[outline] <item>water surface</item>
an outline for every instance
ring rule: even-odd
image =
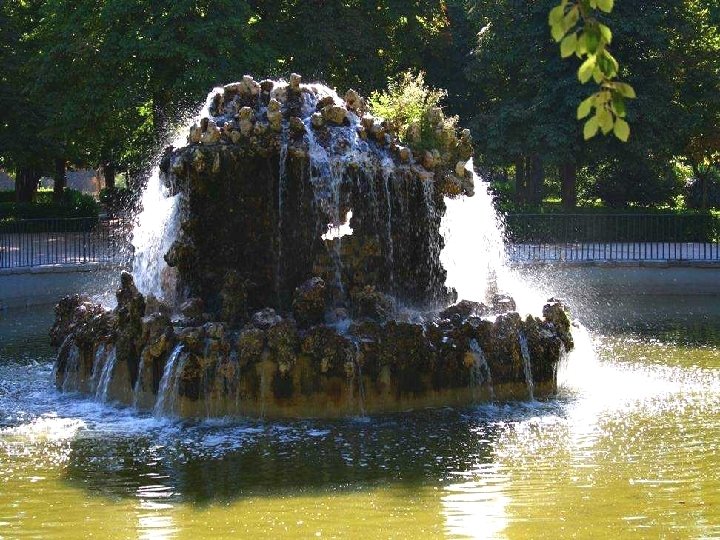
[[[57,393],[51,385],[52,355],[45,336],[52,317],[50,308],[0,312],[0,538],[235,538],[239,537],[420,538],[436,537],[465,538],[720,538],[720,298],[645,297],[623,310],[615,309],[605,325],[594,325],[592,336],[580,333],[579,346],[562,371],[563,389],[556,399],[544,402],[485,405],[462,410],[446,409],[341,421],[266,422],[250,421],[187,423],[157,420],[129,409],[95,403],[90,398]]]

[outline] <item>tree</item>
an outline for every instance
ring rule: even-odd
[[[53,163],[52,158],[57,152],[57,142],[41,133],[42,126],[48,121],[49,104],[34,100],[34,96],[25,89],[25,82],[30,79],[31,71],[27,62],[32,50],[28,38],[39,17],[40,1],[24,1],[22,2],[4,2],[0,4],[0,26],[3,30],[0,34],[0,109],[2,116],[0,123],[0,166],[15,172],[16,200],[20,202],[29,202],[33,200],[40,177],[44,173],[52,170]]]
[[[473,22],[478,30],[478,42],[467,70],[468,79],[475,90],[477,107],[472,124],[479,151],[478,161],[486,165],[513,165],[515,170],[516,196],[520,203],[538,204],[542,196],[542,185],[547,166],[562,167],[568,180],[573,180],[578,159],[582,159],[586,151],[574,120],[575,104],[581,100],[585,90],[574,76],[574,67],[559,59],[546,33],[545,24],[549,2],[524,3],[519,5],[511,0],[489,0],[474,3]],[[573,186],[567,186],[568,204],[572,203]]]
[[[539,154],[547,164],[558,167],[565,186],[563,199],[567,206],[572,206],[574,169],[589,166],[588,172],[596,174],[597,193],[602,193],[615,204],[663,202],[674,194],[672,168],[673,160],[688,155],[689,143],[702,141],[702,156],[712,155],[715,145],[712,134],[718,112],[717,98],[718,82],[717,25],[713,26],[709,9],[696,8],[705,4],[674,0],[655,2],[618,2],[613,11],[614,44],[617,55],[625,60],[619,75],[631,85],[643,88],[637,100],[628,103],[626,113],[635,135],[625,145],[611,138],[596,139],[583,144],[583,135],[574,123],[574,108],[585,96],[572,63],[561,61],[550,39],[537,33],[552,2],[529,3],[522,6],[509,0],[474,2],[480,36],[468,74],[480,97],[474,121],[482,161],[507,167],[514,163],[519,185],[526,185],[528,157]],[[660,201],[652,194],[664,194]]]

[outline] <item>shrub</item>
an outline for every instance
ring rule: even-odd
[[[708,208],[720,208],[720,170],[713,168],[706,173],[708,183]],[[688,207],[696,209],[701,208],[702,196],[702,186],[699,179],[693,177],[688,179],[685,185],[685,198]]]
[[[601,198],[610,208],[620,208],[634,204],[641,206],[656,206],[671,205],[681,190],[681,182],[672,164],[649,159],[637,158],[633,159],[613,157],[593,167],[593,174],[597,180],[590,194]]]
[[[100,190],[99,195],[100,202],[105,208],[109,215],[114,215],[126,213],[132,209],[134,201],[133,193],[128,188],[120,187],[113,188],[104,188]]]
[[[69,189],[64,191],[62,201],[57,203],[52,201],[52,191],[39,191],[35,203],[14,203],[14,192],[3,192],[3,196],[0,203],[0,220],[9,218],[20,219],[66,218],[98,218],[99,204],[91,195]],[[7,193],[13,194],[11,200],[7,201]]]
[[[431,88],[425,84],[424,72],[407,71],[394,78],[389,78],[387,90],[380,92],[376,91],[371,94],[369,102],[373,114],[384,119],[390,128],[402,142],[411,142],[416,149],[429,149],[442,146],[443,132],[454,131],[458,121],[457,117],[444,117],[439,105],[448,93],[444,90]],[[439,122],[443,126],[438,129]]]

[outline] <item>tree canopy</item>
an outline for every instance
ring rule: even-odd
[[[239,79],[248,72],[260,77],[286,77],[293,71],[343,89],[352,87],[367,95],[384,90],[388,81],[402,81],[401,72],[425,73],[423,84],[447,91],[443,104],[448,117],[459,114],[459,123],[474,130],[477,162],[498,175],[514,174],[518,201],[534,204],[557,183],[568,206],[575,206],[578,193],[617,204],[659,204],[678,193],[677,164],[688,167],[698,179],[711,178],[720,154],[719,0],[608,1],[598,0],[519,2],[515,0],[277,0],[19,0],[0,4],[0,166],[15,173],[18,196],[28,198],[40,174],[52,174],[60,165],[102,167],[107,171],[123,170],[138,180],[164,142],[171,125],[194,113],[212,86]],[[607,130],[626,140],[626,122],[633,132],[626,145],[605,137],[584,141],[590,134]],[[596,92],[580,80],[594,79],[600,84]],[[631,88],[637,89],[638,98],[625,102]],[[561,57],[574,55],[582,57],[574,62]]]

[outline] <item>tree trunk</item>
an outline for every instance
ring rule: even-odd
[[[62,200],[64,191],[67,184],[66,167],[66,161],[62,158],[57,158],[55,161],[55,172],[54,176],[53,199],[54,202],[61,202]]]
[[[115,183],[116,169],[114,164],[109,162],[103,163],[103,171],[104,187],[108,189],[115,189]]]
[[[524,204],[526,201],[526,186],[525,163],[524,157],[520,156],[515,159],[515,204]]]
[[[21,203],[32,203],[35,197],[41,175],[39,171],[31,167],[20,167],[17,172],[15,182],[16,202]]]
[[[563,208],[568,209],[575,209],[577,205],[577,166],[573,163],[565,162],[559,168],[559,172],[561,179],[561,195]]]
[[[533,206],[539,206],[542,201],[544,178],[544,169],[542,161],[539,155],[535,154],[530,157],[528,165],[529,170],[527,174],[528,202]]]

